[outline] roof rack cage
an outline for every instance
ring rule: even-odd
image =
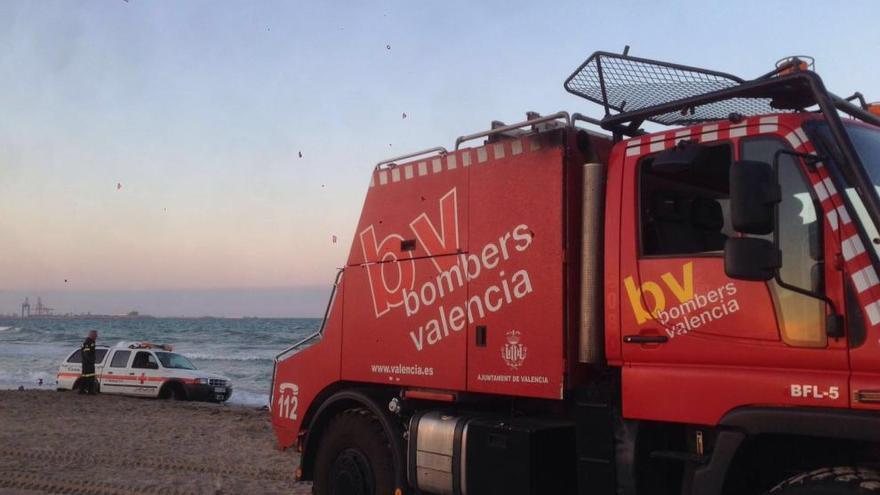
[[[698,96],[734,88],[746,82],[737,76],[716,71],[601,51],[593,54],[565,81],[565,89],[571,93],[604,106],[606,118],[614,111],[620,114],[639,111],[672,102],[691,99]],[[747,116],[788,111],[793,109],[771,107],[771,97],[741,97],[692,106],[675,111],[651,115],[648,120],[664,125],[688,125],[702,122],[727,119],[732,114]]]

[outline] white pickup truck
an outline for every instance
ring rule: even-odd
[[[233,394],[231,380],[223,376],[198,370],[186,357],[171,351],[171,346],[142,343],[123,343],[111,348],[104,346],[96,346],[96,358],[95,371],[101,393],[184,400],[197,400],[223,402]],[[57,389],[62,390],[77,390],[80,382],[82,356],[80,349],[76,349],[61,363],[57,377]]]

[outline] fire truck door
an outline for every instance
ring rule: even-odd
[[[757,136],[729,142],[712,142],[700,161],[677,173],[653,168],[652,154],[627,161],[625,174],[624,227],[622,248],[622,314],[624,413],[628,416],[712,424],[732,408],[756,403],[820,406],[838,406],[847,404],[848,367],[845,344],[826,338],[824,302],[786,289],[773,282],[750,282],[728,278],[724,272],[723,251],[726,239],[734,235],[729,220],[729,173],[735,154],[744,159],[772,162],[777,151],[788,146],[781,138]],[[784,154],[779,163],[783,200],[779,208],[780,224],[779,235],[783,258],[782,279],[787,283],[836,295],[840,288],[840,275],[824,266],[826,228],[821,208],[800,161]]]

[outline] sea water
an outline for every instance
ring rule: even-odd
[[[172,344],[175,351],[187,356],[198,369],[223,375],[231,379],[234,388],[230,403],[257,406],[267,406],[274,356],[289,346],[314,332],[320,326],[320,320],[301,318],[279,319],[248,318],[242,319],[201,318],[191,319],[163,318],[57,319],[28,318],[24,319],[0,319],[0,389],[38,389],[55,390],[56,376],[60,363],[81,344],[90,329],[99,331],[98,345],[112,346],[123,341],[143,341]]]

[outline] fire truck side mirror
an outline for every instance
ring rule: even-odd
[[[729,172],[730,200],[731,219],[734,230],[747,234],[762,235],[771,234],[775,229],[775,207],[781,200],[781,192],[774,170],[769,163],[757,161],[741,160],[734,163]]]
[[[781,251],[770,241],[764,239],[751,237],[729,238],[725,243],[724,256],[724,266],[726,275],[731,278],[752,281],[767,281],[773,279],[781,265]]]

